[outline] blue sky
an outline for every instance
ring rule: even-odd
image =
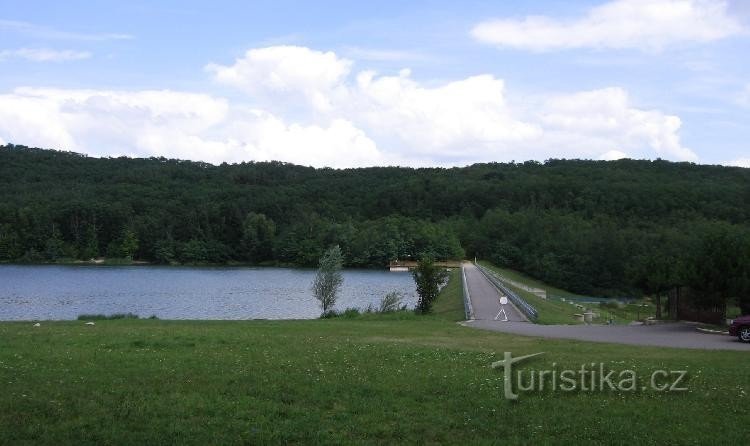
[[[750,165],[750,2],[711,0],[518,1],[514,2],[477,1],[349,2],[256,1],[252,2],[82,2],[0,1],[0,141],[83,152],[95,155],[165,156],[214,162],[276,159],[303,164],[340,167],[392,164],[411,165],[461,165],[475,162],[557,158],[662,158],[703,163]]]

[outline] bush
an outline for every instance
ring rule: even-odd
[[[323,312],[320,317],[322,319],[327,319],[339,317],[341,315],[335,310],[328,310],[330,311]]]
[[[382,299],[379,307],[378,312],[383,313],[387,313],[396,311],[401,307],[402,294],[398,292],[393,291],[385,295]]]
[[[344,318],[356,318],[360,316],[360,310],[356,308],[348,308],[340,315]]]

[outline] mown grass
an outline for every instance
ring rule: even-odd
[[[444,444],[745,444],[746,436],[750,357],[744,352],[698,351],[624,346],[532,338],[471,329],[451,321],[463,310],[459,294],[446,287],[432,316],[422,317],[406,312],[311,321],[170,321],[130,319],[104,320],[90,327],[81,322],[0,323],[0,444]],[[615,370],[632,369],[645,376],[656,369],[689,370],[687,393],[630,392],[525,393],[516,403],[503,399],[503,373],[488,366],[506,351],[521,355],[546,351],[545,355],[518,366],[523,369],[564,368],[579,369],[582,364],[603,362]]]
[[[0,351],[0,444],[103,444],[372,443],[529,443],[744,444],[750,360],[744,352],[710,352],[631,347],[535,339],[474,330],[432,317],[411,320],[329,320],[274,322],[191,322],[132,320],[103,321],[92,327],[73,322],[45,323],[36,328],[27,323],[0,323],[3,347]],[[506,351],[519,355],[543,351],[547,354],[523,367],[578,367],[584,363],[603,361],[613,367],[634,369],[645,374],[657,368],[689,370],[689,393],[556,393],[524,394],[516,404],[502,398],[502,373],[488,367]]]

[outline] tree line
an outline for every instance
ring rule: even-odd
[[[329,246],[340,245],[345,267],[382,267],[395,258],[482,258],[526,272],[552,284],[581,293],[601,295],[658,294],[676,286],[691,286],[710,299],[747,299],[750,260],[750,169],[654,161],[621,160],[617,161],[551,160],[540,162],[478,164],[461,168],[424,168],[378,167],[358,169],[318,169],[278,162],[255,162],[221,165],[166,159],[94,158],[74,153],[7,145],[0,148],[0,261],[37,262],[102,257],[139,259],[156,263],[240,263],[314,266]]]

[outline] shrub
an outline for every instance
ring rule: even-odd
[[[347,308],[342,314],[341,312],[341,316],[345,318],[356,318],[360,316],[360,310],[356,308]]]
[[[393,291],[385,295],[382,299],[379,307],[378,312],[383,313],[393,312],[398,310],[401,306],[402,294],[398,292]]]

